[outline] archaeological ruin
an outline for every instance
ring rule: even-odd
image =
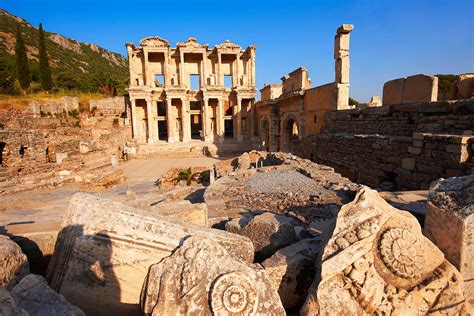
[[[212,48],[207,44],[200,44],[192,37],[183,42],[178,42],[175,48],[170,47],[170,42],[156,36],[142,39],[139,47],[127,42],[130,70],[130,85],[129,90],[131,105],[133,137],[140,144],[153,144],[161,142],[181,142],[186,143],[192,140],[217,141],[221,143],[230,138],[240,141],[249,140],[253,134],[254,120],[253,106],[256,94],[255,81],[255,46],[249,46],[243,51],[239,45],[226,41]]]
[[[313,88],[307,67],[301,66],[281,78],[281,84],[264,84],[258,101],[256,85],[256,46],[242,47],[227,40],[213,47],[191,38],[174,46],[157,35],[142,39],[137,46],[127,42],[130,79],[127,96],[84,99],[73,97],[31,101],[23,109],[13,107],[0,112],[0,315],[443,315],[471,315],[474,311],[473,217],[474,212],[474,74],[462,74],[441,94],[438,77],[421,73],[385,82],[382,97],[375,96],[366,104],[349,104],[350,73],[349,44],[354,25],[345,23],[336,30],[334,42],[334,81]]]

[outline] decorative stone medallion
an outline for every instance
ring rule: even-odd
[[[215,282],[211,291],[211,304],[213,315],[227,315],[231,314],[248,315],[254,315],[257,305],[257,295],[255,286],[251,280],[243,274],[233,272],[220,276]]]
[[[380,243],[380,251],[381,257],[386,266],[395,274],[403,278],[412,278],[418,276],[422,273],[426,259],[421,243],[417,240],[416,236],[406,229],[402,228],[392,228],[383,233]]]

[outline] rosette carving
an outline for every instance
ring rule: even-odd
[[[256,310],[258,297],[257,296],[256,287],[253,281],[243,274],[233,272],[220,276],[215,282],[211,291],[211,304],[213,315],[227,315],[231,314],[248,315],[254,315]]]

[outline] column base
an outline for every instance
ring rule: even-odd
[[[213,142],[214,141],[214,137],[212,136],[205,136],[204,139],[205,142]]]
[[[152,144],[155,143],[155,140],[151,138],[150,137],[147,141],[148,144]]]
[[[173,137],[168,137],[168,138],[167,142],[170,143],[174,143],[175,141]]]

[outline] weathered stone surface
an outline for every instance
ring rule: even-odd
[[[292,223],[294,219],[284,216],[275,214],[268,212],[256,216],[238,232],[238,234],[249,238],[253,243],[255,250],[255,258],[258,263],[273,255],[280,248],[290,245],[296,241],[296,234]]]
[[[399,78],[401,79],[397,79],[386,82],[383,87],[383,105],[401,104],[402,103],[404,87],[405,85],[405,78]]]
[[[171,256],[152,266],[146,280],[142,297],[142,307],[145,314],[154,315],[286,315],[283,307],[270,279],[264,270],[255,265],[247,264],[230,256],[224,247],[203,235],[196,235],[184,241],[183,245]]]
[[[315,270],[315,261],[322,248],[321,240],[317,239],[306,239],[293,244],[279,250],[271,257],[263,262],[262,265],[264,267],[278,292],[283,305],[287,309],[294,308],[302,305],[306,297],[308,289],[313,281]]]
[[[235,218],[225,223],[225,230],[229,232],[238,234],[251,220],[253,218],[247,217],[238,217],[240,218]]]
[[[16,305],[15,301],[9,292],[4,288],[0,288],[0,315],[11,316],[28,316],[29,314],[24,310]]]
[[[18,308],[22,309],[30,315],[45,315],[58,316],[62,315],[81,316],[85,315],[82,310],[70,303],[61,295],[52,290],[42,276],[31,274],[26,276],[12,289],[11,294]],[[93,304],[92,301],[89,303]]]
[[[446,260],[440,250],[421,234],[421,229],[416,219],[410,214],[393,208],[382,199],[376,192],[364,186],[357,195],[354,201],[343,206],[338,214],[336,227],[324,250],[319,277],[315,278],[300,315],[330,314],[370,315],[374,314],[397,315],[414,315],[440,312],[453,315],[463,313],[466,307],[462,289],[462,278],[458,271]]]
[[[23,277],[29,273],[29,267],[26,255],[22,251],[20,247],[16,243],[6,236],[0,235],[0,287],[11,289],[14,285],[20,281],[22,277]]]
[[[425,220],[424,233],[433,243],[439,247],[446,257],[460,272],[464,280],[464,293],[468,302],[474,306],[474,194],[474,175],[455,178],[442,179],[432,185],[426,211]]]
[[[81,308],[88,314],[136,314],[139,310],[139,299],[142,286],[149,268],[153,264],[170,255],[187,238],[196,234],[203,234],[222,245],[230,255],[245,262],[252,262],[254,250],[251,241],[244,237],[179,221],[141,210],[113,201],[82,193],[77,193],[71,199],[62,224],[62,230],[59,234],[55,251],[48,268],[48,276],[51,286],[73,303]],[[100,304],[91,304],[91,302],[100,302]]]
[[[437,101],[438,89],[438,77],[420,74],[416,75],[407,77],[405,82],[402,103],[424,102]]]
[[[205,227],[208,227],[208,216],[207,207],[205,203],[194,203],[194,204],[186,200],[181,201],[172,201],[159,203],[150,207],[151,211],[157,214],[177,219],[178,220],[198,225]]]

